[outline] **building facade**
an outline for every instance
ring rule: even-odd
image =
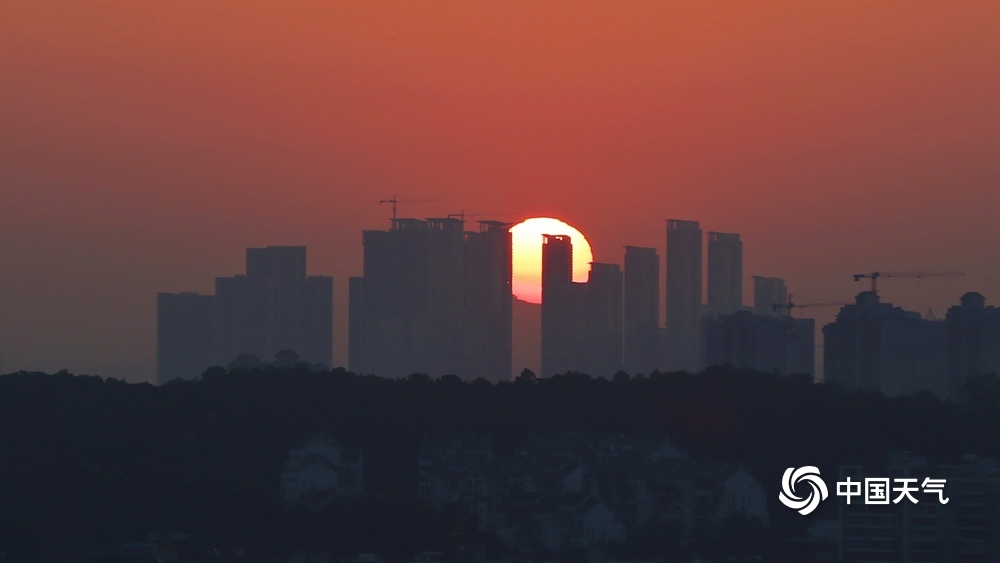
[[[659,341],[659,258],[655,249],[627,246],[624,261],[623,313],[624,339],[624,370],[629,373],[649,373],[659,367],[658,347]]]
[[[666,292],[666,335],[664,367],[673,370],[697,371],[701,366],[702,268],[702,232],[698,222],[672,219],[667,221]]]
[[[754,276],[754,292],[753,311],[755,315],[762,316],[776,316],[780,314],[782,308],[788,305],[788,291],[784,280],[779,278],[758,276]]]
[[[708,315],[731,315],[742,309],[743,245],[739,235],[730,233],[708,232],[707,298]]]

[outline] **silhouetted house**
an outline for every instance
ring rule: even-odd
[[[280,476],[280,492],[282,500],[287,503],[301,503],[315,510],[320,508],[336,496],[351,496],[359,494],[363,491],[363,454],[355,449],[342,447],[338,442],[323,434],[319,434],[290,450]]]
[[[1000,373],[1000,309],[985,305],[985,299],[980,293],[970,292],[962,296],[960,305],[949,308],[946,318],[948,331],[949,393],[952,398],[958,398],[965,382],[968,378],[991,373]]]
[[[701,366],[702,268],[702,232],[698,222],[672,219],[667,221],[666,292],[666,337],[664,366],[672,370],[697,371]]]
[[[966,455],[959,464],[929,466],[926,459],[903,453],[891,453],[887,468],[873,468],[845,465],[840,468],[840,481],[850,480],[863,483],[865,478],[916,479],[914,485],[920,485],[925,478],[946,479],[943,495],[949,501],[943,505],[935,493],[914,492],[915,504],[907,500],[884,505],[868,504],[857,498],[850,504],[839,502],[839,560],[862,563],[894,561],[1000,561],[1000,513],[995,508],[1000,505],[1000,475],[995,461]]]
[[[745,310],[734,314],[705,319],[706,345],[706,366],[731,364],[735,367],[768,372],[814,374],[814,320],[785,317],[760,316]]]
[[[157,298],[157,383],[162,384],[175,378],[190,379],[198,377],[213,364],[213,342],[215,331],[214,318],[215,296],[192,293],[158,293]]]
[[[890,396],[913,393],[920,390],[929,390],[942,397],[947,395],[947,327],[945,321],[931,321],[923,319],[919,313],[906,311],[887,303],[881,303],[877,294],[868,290],[859,294],[855,304],[842,307],[834,322],[824,326],[825,346],[824,362],[825,370],[825,381],[838,383],[850,389],[857,388],[878,391]]]
[[[353,371],[395,378],[419,372],[433,375],[456,374],[468,379],[484,377],[497,381],[511,377],[511,249],[509,224],[483,220],[479,232],[463,232],[463,220],[451,218],[432,218],[427,220],[395,219],[390,231],[364,231],[364,276],[350,281],[350,366]]]
[[[659,337],[659,258],[655,249],[627,246],[624,261],[624,305],[623,309],[624,343],[624,370],[630,373],[649,373],[659,367],[658,347]]]
[[[742,309],[742,277],[743,263],[742,254],[743,250],[740,235],[728,233],[708,232],[707,298],[708,314],[713,316],[718,315],[730,315]]]
[[[487,466],[493,459],[492,437],[488,434],[459,433],[439,435],[425,435],[421,442],[418,459],[418,491],[421,497],[438,507],[448,504],[462,502],[470,507],[485,496],[485,478]]]
[[[333,365],[332,350],[333,278],[325,276],[306,276],[306,246],[285,247],[247,248],[245,275],[216,278],[216,361],[225,365],[242,354],[252,354],[260,358],[270,358],[282,350],[295,350],[303,362]]]
[[[783,279],[770,277],[754,276],[754,295],[753,310],[754,314],[761,316],[776,316],[781,312],[775,309],[774,305],[783,306],[787,305],[788,293],[787,288]]]

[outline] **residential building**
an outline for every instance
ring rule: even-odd
[[[667,221],[666,292],[666,331],[665,368],[676,370],[697,371],[701,366],[702,268],[702,232],[698,222],[672,219]]]
[[[740,235],[730,233],[708,232],[708,261],[707,274],[708,314],[713,316],[718,315],[731,315],[742,309],[742,281],[743,261],[742,256],[743,250]]]
[[[754,291],[753,314],[760,316],[778,316],[781,312],[788,302],[788,292],[784,279],[771,277],[754,276]]]
[[[659,341],[659,258],[655,249],[627,246],[624,261],[624,303],[623,307],[624,345],[624,368],[626,372],[648,374],[659,367],[658,347]]]

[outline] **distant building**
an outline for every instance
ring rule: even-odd
[[[659,258],[655,249],[627,246],[624,261],[624,305],[623,309],[624,337],[624,370],[630,373],[649,373],[659,367],[658,349],[659,333]]]
[[[544,235],[542,251],[542,359],[542,376],[573,371],[595,375],[611,376],[623,368],[623,319],[622,315],[623,279],[619,265],[592,262],[587,283],[572,282],[572,241],[567,235]]]
[[[509,380],[512,369],[512,242],[509,224],[495,221],[479,221],[479,232],[466,231],[464,245],[463,284],[464,306],[463,329],[463,361],[462,376],[469,379],[480,377],[493,381]]]
[[[770,277],[754,276],[754,294],[753,311],[755,315],[764,316],[776,316],[781,312],[774,309],[774,305],[783,306],[787,305],[788,291],[785,283],[783,279]]]
[[[1000,561],[1000,514],[995,509],[1000,503],[1000,475],[995,461],[966,455],[960,464],[929,466],[926,459],[899,452],[890,454],[888,466],[884,469],[845,465],[840,468],[840,481],[848,480],[864,482],[865,477],[914,478],[919,485],[924,478],[947,479],[944,492],[947,503],[943,504],[931,494],[913,493],[919,502],[914,504],[906,500],[897,504],[880,505],[868,504],[857,499],[851,504],[839,502],[839,561],[866,563],[893,561]]]
[[[824,326],[825,345],[824,364],[826,381],[840,384],[850,389],[857,388],[881,392],[889,396],[929,390],[942,397],[947,396],[947,327],[945,321],[924,320],[919,313],[906,311],[889,303],[881,303],[876,292],[866,291],[858,294],[855,304],[842,307],[834,322]]]
[[[542,256],[542,292],[541,315],[542,328],[541,343],[541,368],[543,377],[568,371],[584,372],[587,367],[585,304],[585,285],[572,282],[572,243],[569,235],[543,235]]]
[[[215,332],[214,318],[215,302],[214,296],[194,293],[159,293],[157,297],[157,383],[162,384],[173,379],[192,379],[201,376],[205,369],[213,365],[213,343]]]
[[[741,311],[734,314],[705,319],[706,345],[706,366],[731,364],[735,367],[784,374],[796,373],[814,375],[814,339],[815,325],[813,319],[764,316],[753,314],[748,311]]]
[[[618,265],[592,262],[586,289],[586,341],[587,363],[584,372],[597,376],[609,376],[621,370],[623,366],[623,313],[622,309],[623,291],[623,278],[621,269]]]
[[[714,531],[726,520],[734,517],[751,519],[763,526],[768,526],[768,496],[762,485],[739,466],[728,464],[697,464],[663,438],[654,436],[575,433],[533,434],[510,455],[493,455],[491,436],[470,434],[425,436],[420,449],[419,481],[421,497],[440,509],[448,506],[476,516],[479,533],[494,534],[510,549],[530,560],[539,548],[551,552],[605,546],[626,541],[651,528],[686,536]]]
[[[210,296],[189,293],[173,294],[161,293],[158,297],[158,382],[162,383],[176,377],[187,379],[196,377],[212,365],[228,366],[239,358],[271,359],[281,352],[294,351],[302,362],[332,366],[333,277],[306,276],[306,247],[273,247],[247,249],[247,274],[216,279],[216,295]]]
[[[300,503],[317,510],[336,496],[351,496],[359,494],[363,491],[363,456],[360,451],[350,448],[345,448],[337,441],[323,434],[319,434],[291,449],[280,476],[280,492],[282,500],[287,503]]]
[[[455,374],[467,379],[483,377],[496,381],[510,378],[512,345],[511,243],[508,223],[481,221],[479,231],[464,232],[462,220],[453,218],[394,219],[390,231],[364,230],[364,276],[350,281],[350,366],[352,371],[397,378],[419,372],[432,375]]]
[[[948,333],[949,397],[958,398],[965,382],[968,378],[991,373],[1000,373],[1000,308],[985,305],[985,299],[980,293],[970,292],[962,296],[960,305],[949,308],[946,319]]]
[[[708,265],[707,269],[708,315],[730,315],[742,309],[742,294],[743,250],[740,235],[728,233],[708,232]]]
[[[271,358],[281,350],[294,350],[305,363],[320,363],[329,367],[333,364],[332,351],[333,278],[325,276],[306,276],[306,246],[247,248],[246,274],[216,279],[216,361],[224,366],[243,354],[251,354],[263,360]]]
[[[696,371],[700,368],[701,355],[702,279],[702,232],[698,222],[671,219],[667,221],[666,292],[666,350],[665,367],[674,370]]]

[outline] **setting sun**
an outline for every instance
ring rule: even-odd
[[[536,217],[525,220],[511,228],[513,249],[512,288],[514,294],[518,299],[537,304],[541,303],[542,235],[570,235],[573,245],[573,282],[586,282],[589,270],[589,264],[594,260],[589,242],[580,231],[564,222],[553,218]]]

